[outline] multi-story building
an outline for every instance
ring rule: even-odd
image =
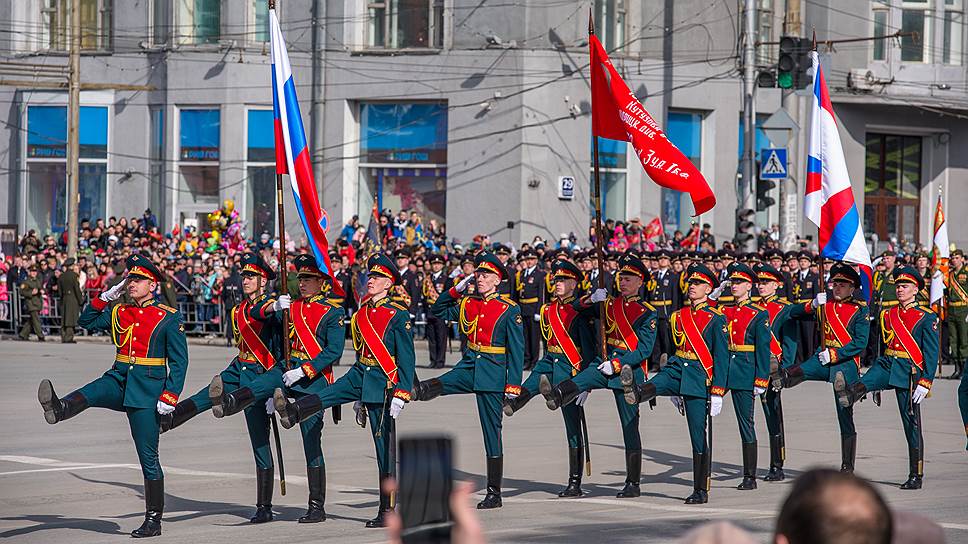
[[[719,242],[734,235],[741,149],[740,3],[699,1],[561,0],[482,2],[475,0],[276,0],[289,50],[321,200],[336,228],[355,214],[367,218],[374,205],[390,210],[415,209],[428,221],[446,222],[449,235],[466,241],[477,232],[513,243],[572,232],[583,240],[588,229],[591,169],[588,14],[595,14],[597,32],[624,78],[683,153],[701,168],[720,203],[699,220],[710,223]],[[149,206],[165,228],[200,222],[225,199],[233,199],[252,234],[274,230],[275,204],[267,6],[265,0],[82,0],[82,81],[89,86],[81,94],[81,217],[138,216]],[[898,29],[919,33],[912,37],[821,47],[852,180],[869,233],[928,241],[938,189],[946,190],[949,217],[968,215],[968,200],[957,196],[968,182],[968,107],[963,0],[801,0],[759,0],[759,42],[776,41],[786,28],[815,29],[821,40],[893,34]],[[36,84],[35,67],[66,66],[67,0],[0,0],[10,18],[1,22],[0,149],[0,222],[47,231],[65,228],[66,91]],[[661,217],[668,233],[687,229],[693,219],[688,197],[652,184],[625,144],[602,140],[600,150],[605,216],[620,219]],[[790,195],[802,194],[808,95],[761,87],[756,100],[759,121],[785,106],[801,127],[791,140]],[[962,246],[968,243],[968,227],[952,221],[951,239]],[[779,220],[779,203],[757,217],[763,226]],[[761,64],[776,62],[775,45],[758,49]],[[559,194],[569,178],[574,181],[571,199]],[[291,208],[286,218],[295,230],[297,219]],[[770,145],[760,131],[754,145]]]

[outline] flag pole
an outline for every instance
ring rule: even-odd
[[[595,210],[595,226],[596,242],[595,247],[598,260],[598,288],[604,288],[604,279],[605,275],[604,264],[605,258],[603,246],[601,187],[599,161],[599,138],[592,127],[594,176],[593,185],[593,199]],[[599,333],[600,343],[599,347],[601,355],[603,361],[607,360],[605,329],[606,313],[606,304],[600,305]],[[595,35],[593,11],[590,7],[588,28],[590,37]],[[592,71],[598,68],[592,65]],[[594,112],[593,114],[593,126],[594,124]]]
[[[819,235],[818,237],[819,279],[819,286],[826,294],[827,284],[825,277],[826,273],[823,252],[819,245]],[[819,338],[820,346],[823,347],[824,345],[825,317],[820,308],[816,308],[817,323],[819,331]],[[817,53],[817,41],[815,27],[812,30],[812,49],[815,54]],[[815,70],[814,79],[816,79],[816,70],[819,70],[819,55],[816,60],[818,64]]]

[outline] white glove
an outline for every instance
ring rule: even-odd
[[[110,302],[115,300],[119,298],[122,294],[124,290],[125,286],[127,282],[127,277],[125,279],[109,289],[103,292],[99,295],[99,299],[105,302]]]
[[[826,365],[830,364],[831,360],[830,353],[828,349],[824,349],[818,353],[818,358],[822,365]]]
[[[291,302],[291,298],[289,294],[284,294],[279,296],[277,300],[273,304],[272,308],[276,312],[290,308]]]
[[[822,292],[817,293],[812,302],[813,307],[818,307],[824,305],[827,301],[827,295],[825,291],[820,291]]]
[[[405,401],[399,398],[393,398],[390,405],[389,412],[390,416],[394,419],[397,419],[403,409],[405,405]]]
[[[283,374],[283,380],[284,384],[288,387],[292,386],[294,383],[305,377],[305,373],[301,367],[288,371]]]
[[[926,397],[929,392],[929,389],[921,385],[918,385],[915,390],[913,394],[912,400],[914,404],[920,404]]]
[[[612,360],[607,360],[599,364],[597,368],[602,373],[607,376],[612,376],[614,373],[614,369],[612,365]]]
[[[678,396],[669,397],[669,399],[679,412],[684,412],[684,404],[682,398]]]
[[[458,277],[462,274],[462,270],[458,267],[453,270],[448,276],[449,278],[453,279]]]
[[[756,386],[755,385],[753,391],[754,397],[759,396],[765,393],[767,388]]]
[[[580,393],[576,399],[575,404],[578,406],[583,406],[587,400],[589,396],[590,391],[584,391]]]
[[[709,294],[707,298],[711,300],[716,301],[720,297],[723,292],[729,285],[729,281],[724,281]]]
[[[711,395],[710,412],[710,416],[714,417],[718,416],[722,409],[723,401],[723,397],[719,395]]]
[[[267,415],[271,415],[275,413],[274,403],[274,399],[271,397],[266,400],[265,407],[266,413]]]
[[[163,401],[159,400],[156,407],[157,412],[161,415],[167,415],[171,413],[175,410],[175,406],[173,406]]]
[[[590,296],[590,301],[593,303],[597,303],[602,302],[606,300],[608,296],[607,291],[603,288],[599,288],[592,292]]]
[[[536,322],[540,322],[541,318],[541,317],[540,313],[534,315],[534,321]]]
[[[474,280],[474,275],[472,274],[466,277],[457,284],[455,288],[458,293],[461,293],[465,291],[469,283]]]

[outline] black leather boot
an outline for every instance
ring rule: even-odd
[[[272,505],[272,499],[274,480],[274,468],[256,468],[257,484],[257,501],[256,505],[257,509],[254,516],[250,518],[250,522],[255,524],[268,522],[273,520]]]
[[[627,365],[622,368],[620,378],[623,388],[625,400],[627,404],[634,405],[653,400],[657,396],[657,391],[655,385],[650,383],[635,384],[633,370]]]
[[[856,452],[856,442],[857,436],[856,435],[844,436],[841,437],[842,445],[842,461],[841,472],[853,473],[855,464]]]
[[[616,498],[635,498],[641,495],[640,487],[641,471],[641,450],[635,450],[626,452],[626,462],[627,476],[623,490],[616,494]]]
[[[385,526],[385,517],[387,513],[392,511],[394,506],[393,501],[393,497],[385,491],[386,480],[390,478],[391,474],[381,474],[380,479],[380,500],[378,512],[376,517],[366,522],[364,527],[371,528],[381,528]]]
[[[61,399],[57,397],[50,380],[45,379],[40,382],[38,393],[38,399],[44,410],[45,419],[50,425],[71,418],[89,407],[87,399],[78,391],[73,392]]]
[[[287,429],[291,428],[302,421],[319,412],[322,408],[320,398],[316,395],[304,395],[294,402],[289,402],[280,388],[276,388],[273,398],[274,407],[280,418],[280,424]]]
[[[584,450],[583,445],[576,448],[569,448],[568,452],[569,470],[568,484],[565,489],[558,493],[558,496],[562,498],[573,498],[582,496],[583,492],[581,488]]]
[[[709,460],[709,453],[703,453],[699,454],[693,453],[693,460],[694,482],[694,492],[684,500],[685,504],[704,504],[708,502],[708,496],[709,474],[708,468]]]
[[[164,507],[164,479],[156,480],[144,480],[145,499],[146,509],[145,520],[142,525],[131,533],[131,537],[138,538],[161,536],[161,524]]]
[[[503,456],[488,457],[486,461],[487,475],[487,485],[485,498],[477,504],[477,509],[490,509],[502,507],[501,491],[501,487],[503,475]]]
[[[771,385],[775,391],[779,391],[784,388],[788,388],[793,387],[803,382],[805,378],[803,372],[801,365],[794,365],[790,367],[779,369],[777,373],[773,376]]]
[[[195,402],[190,399],[187,399],[177,404],[174,411],[168,415],[160,416],[160,432],[164,433],[177,427],[194,417],[198,412]]]
[[[415,398],[419,401],[429,401],[441,395],[443,391],[443,384],[438,378],[432,378],[427,380],[421,381],[415,386]]]
[[[326,514],[324,508],[325,498],[326,478],[325,467],[307,467],[307,476],[309,487],[309,493],[308,508],[306,514],[298,519],[298,523],[316,523],[326,521]]]
[[[220,375],[217,375],[210,384],[209,389],[209,396],[212,403],[212,410],[213,414],[216,418],[220,418],[238,413],[249,405],[254,401],[254,395],[250,388],[244,387],[238,389],[230,393],[226,393],[224,389],[224,384]]]
[[[960,379],[964,371],[965,364],[968,363],[968,360],[964,361],[955,361],[954,364],[955,368],[953,372],[949,377],[949,379]]]
[[[906,482],[901,485],[899,489],[908,490],[922,489],[923,469],[923,450],[919,448],[909,448],[909,476]]]
[[[743,480],[737,487],[738,490],[753,490],[757,488],[756,476],[757,456],[757,441],[749,443],[742,443],[743,471]]]
[[[768,474],[764,477],[764,481],[782,481],[786,478],[783,469],[783,465],[785,458],[785,449],[782,435],[771,435],[769,439],[770,441],[770,469]]]
[[[509,417],[522,408],[530,401],[534,394],[526,388],[522,387],[520,395],[512,399],[505,399],[503,406],[504,414]]]
[[[539,389],[544,398],[549,409],[554,410],[575,400],[580,393],[576,384],[571,380],[566,380],[555,386],[551,385],[550,381],[546,375],[542,375],[539,380]]]

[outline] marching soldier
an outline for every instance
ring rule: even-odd
[[[416,400],[427,401],[442,395],[475,393],[485,442],[487,473],[487,490],[485,498],[477,506],[478,510],[502,507],[501,486],[503,476],[502,409],[504,397],[511,399],[520,395],[523,365],[523,338],[522,319],[519,307],[497,291],[499,284],[507,275],[507,270],[498,258],[487,252],[481,252],[475,259],[476,268],[473,276],[468,276],[455,286],[442,294],[432,308],[434,314],[443,319],[459,322],[461,333],[467,336],[467,348],[456,367],[439,377],[420,382],[416,387]],[[477,294],[470,296],[461,294],[472,280],[476,282]]]
[[[771,366],[775,364],[777,370],[791,366],[795,361],[799,332],[795,318],[804,315],[801,306],[792,304],[777,294],[783,289],[784,277],[778,269],[770,265],[760,265],[756,268],[757,278],[757,289],[761,297],[759,303],[767,312],[771,328],[770,352]],[[781,393],[770,387],[762,398],[764,412],[770,437],[770,471],[764,478],[765,481],[781,481],[785,479],[783,468],[785,457],[785,442],[781,398]]]
[[[880,314],[880,329],[886,349],[862,378],[848,387],[843,373],[838,371],[833,385],[841,407],[850,407],[870,391],[894,389],[909,450],[909,477],[901,486],[901,490],[921,489],[923,474],[923,438],[919,404],[928,396],[937,370],[939,357],[938,317],[929,309],[918,305],[917,298],[925,283],[923,277],[913,266],[894,267],[893,276],[898,303]]]
[[[60,298],[61,328],[62,343],[76,343],[74,335],[84,298],[81,288],[77,271],[78,267],[74,258],[69,258],[64,263],[65,269],[57,281]]]
[[[126,259],[127,273],[124,280],[93,299],[85,308],[79,320],[79,325],[89,330],[109,331],[117,350],[114,365],[101,377],[62,398],[56,396],[50,380],[44,378],[37,394],[47,422],[53,424],[71,418],[91,406],[125,412],[143,472],[146,510],[144,523],[130,534],[135,538],[160,536],[164,504],[164,475],[158,458],[159,416],[172,413],[182,390],[188,363],[187,346],[180,314],[173,308],[160,304],[155,300],[154,293],[164,276],[150,260],[141,254],[134,254]],[[125,292],[133,303],[110,305]]]
[[[968,361],[968,269],[965,265],[965,254],[960,248],[951,252],[951,267],[947,284],[947,317],[949,336],[950,353],[955,365],[955,370],[950,379],[957,379],[963,376],[965,366]]]
[[[537,363],[522,387],[520,396],[505,402],[503,411],[508,417],[523,408],[538,391],[540,377],[545,376],[556,385],[578,374],[588,366],[588,360],[594,354],[593,335],[588,320],[581,316],[574,294],[578,281],[583,275],[577,266],[567,261],[555,261],[552,271],[555,287],[555,299],[542,306],[539,315],[541,332],[547,343],[546,353]],[[559,493],[558,497],[580,497],[583,493],[581,488],[584,447],[581,434],[581,408],[573,402],[561,407],[569,449],[569,475],[567,487]]]
[[[215,412],[216,417],[224,417],[244,410],[247,428],[255,460],[257,489],[256,512],[249,522],[261,524],[273,520],[272,497],[274,477],[274,466],[269,442],[270,423],[267,411],[275,388],[283,386],[281,356],[281,323],[279,312],[290,306],[289,295],[281,295],[278,300],[266,296],[265,289],[275,278],[275,274],[258,254],[246,253],[241,260],[242,291],[245,298],[231,310],[230,317],[233,336],[239,351],[227,367],[213,381],[218,380],[222,394],[214,400],[219,403]],[[211,386],[207,386],[194,395],[178,403],[173,413],[161,418],[161,433],[166,432],[179,426],[201,413],[213,408],[213,401],[210,397]]]
[[[812,263],[812,255],[806,251],[802,251],[798,254],[797,269],[790,271],[793,276],[793,297],[791,301],[800,304],[805,304],[813,300],[816,294],[823,291],[819,276],[810,270]],[[817,347],[816,321],[808,316],[800,320],[799,361],[804,361],[813,355]]]
[[[400,272],[386,255],[376,254],[368,259],[366,293],[360,304],[360,310],[351,318],[351,334],[357,362],[336,382],[314,394],[303,395],[294,402],[289,402],[281,389],[276,390],[274,398],[275,409],[279,412],[283,427],[289,428],[317,417],[327,408],[354,401],[358,424],[365,426],[368,420],[373,435],[380,481],[380,502],[377,517],[366,522],[366,527],[384,527],[386,513],[393,510],[393,497],[385,491],[386,480],[394,475],[394,462],[390,457],[395,434],[394,420],[399,416],[405,404],[412,399],[415,363],[412,329],[408,309],[389,296],[393,286],[401,281]]]
[[[693,453],[694,492],[684,500],[686,504],[707,504],[711,470],[711,445],[706,441],[707,417],[715,417],[720,413],[727,383],[727,369],[723,362],[728,360],[727,322],[719,310],[709,305],[708,296],[718,284],[718,277],[704,264],[692,264],[686,272],[690,304],[675,312],[671,319],[672,334],[676,350],[666,365],[656,376],[641,384],[635,384],[632,368],[622,367],[621,378],[626,402],[633,405],[649,401],[658,396],[671,396],[673,404],[686,415]]]
[[[854,291],[862,285],[859,274],[848,264],[837,262],[830,268],[830,281],[834,300],[828,303],[826,291],[821,289],[812,300],[802,305],[801,310],[807,313],[819,313],[825,326],[822,335],[823,344],[813,356],[801,363],[779,370],[772,379],[772,387],[777,390],[792,387],[804,381],[825,381],[832,384],[839,371],[849,386],[859,379],[860,357],[867,345],[869,330],[868,310],[865,302],[853,298]],[[856,432],[853,419],[853,408],[836,405],[841,436],[842,472],[853,472],[856,454]]]
[[[666,250],[659,250],[657,262],[658,268],[649,281],[647,299],[656,310],[657,316],[657,332],[655,345],[651,357],[651,365],[653,369],[658,369],[661,355],[674,353],[670,324],[671,315],[681,306],[681,292],[678,287],[679,275],[674,273],[671,269],[670,253]]]
[[[19,339],[23,341],[28,341],[31,333],[36,334],[40,343],[45,341],[44,335],[39,316],[43,306],[42,282],[38,275],[38,270],[37,265],[32,265],[29,270],[27,278],[23,280],[19,286],[20,297],[24,299],[24,306],[29,318],[25,319],[22,317],[24,322],[19,334]]]
[[[616,494],[618,498],[640,497],[641,462],[642,456],[638,406],[630,406],[623,401],[619,371],[624,365],[629,367],[629,377],[637,383],[644,381],[646,368],[655,340],[656,326],[655,309],[638,295],[648,273],[642,261],[632,256],[625,256],[620,262],[618,281],[619,295],[611,298],[603,288],[597,288],[580,302],[583,316],[601,315],[599,304],[605,303],[605,342],[608,347],[608,360],[602,360],[600,354],[581,372],[571,379],[553,385],[546,375],[540,377],[539,388],[550,409],[568,406],[573,401],[581,407],[586,400],[589,392],[595,389],[609,389],[613,391],[623,433],[626,458],[626,478],[623,490]],[[595,348],[602,345],[598,339]]]
[[[284,368],[279,369],[284,387],[275,389],[276,396],[284,391],[285,396],[299,399],[307,397],[313,398],[327,389],[334,379],[332,366],[342,355],[345,339],[345,314],[342,308],[331,303],[324,292],[324,283],[332,281],[319,267],[315,257],[310,254],[300,254],[294,260],[301,298],[291,302],[288,338],[290,345],[289,358]],[[326,473],[324,456],[321,447],[321,436],[323,425],[323,412],[301,419],[300,426],[306,460],[309,495],[307,513],[297,520],[301,523],[318,523],[326,520],[325,506]],[[213,404],[213,412],[216,417],[237,413],[243,407],[254,400],[257,393],[262,397],[268,389],[278,385],[279,375],[267,373],[256,379],[250,387],[228,393],[220,374],[216,376],[209,387],[209,395]],[[275,310],[283,310],[288,300],[281,297]],[[286,423],[283,415],[283,427],[290,428]]]
[[[433,254],[428,259],[431,265],[432,273],[425,277],[423,282],[422,299],[427,322],[426,329],[430,359],[430,368],[436,369],[444,368],[448,335],[448,327],[446,321],[433,315],[431,309],[437,298],[451,286],[452,281],[444,271],[444,257],[438,254]]]
[[[516,300],[520,308],[523,323],[524,345],[524,370],[531,370],[540,356],[541,347],[540,342],[540,310],[545,300],[545,273],[537,268],[537,255],[532,251],[526,249],[518,254],[525,267],[515,274],[515,286]]]

